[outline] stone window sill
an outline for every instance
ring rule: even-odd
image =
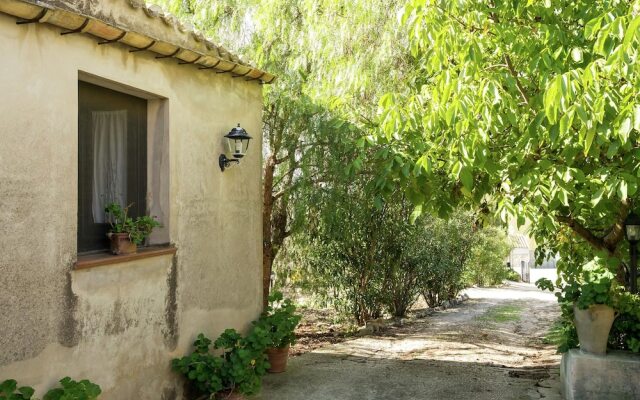
[[[104,252],[79,255],[74,267],[75,270],[86,269],[95,267],[122,263],[142,259],[150,258],[165,255],[172,255],[176,253],[177,249],[176,247],[169,245],[165,245],[161,246],[151,246],[139,248],[137,254],[119,255],[114,255],[108,252]]]

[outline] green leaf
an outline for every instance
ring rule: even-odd
[[[619,184],[617,193],[618,193],[619,198],[622,200],[626,200],[628,197],[628,185],[626,181],[622,180]]]
[[[573,48],[571,51],[571,57],[575,63],[581,63],[583,60],[583,54],[582,49],[578,48]]]
[[[24,386],[25,387],[20,387],[18,390],[18,392],[22,394],[25,398],[29,399],[34,395],[35,391],[32,387]]]
[[[629,134],[631,130],[632,126],[632,122],[630,117],[625,117],[627,118],[624,118],[620,125],[619,130],[618,132],[620,137],[623,144],[627,142],[629,137]]]
[[[626,33],[624,36],[623,45],[623,47],[628,48],[634,38],[639,34],[640,28],[640,16],[639,16],[635,18],[631,21],[631,22],[627,28]]]
[[[564,114],[560,120],[560,135],[564,136],[567,135],[573,123],[573,118],[574,114],[573,112],[569,112]]]
[[[416,205],[413,210],[410,217],[410,221],[413,225],[415,223],[417,219],[421,216],[423,212],[423,207],[421,203],[420,205]]]
[[[610,144],[607,151],[607,157],[610,159],[616,155],[618,151],[620,146],[618,141],[614,141],[610,143]]]
[[[585,156],[588,155],[590,149],[593,143],[595,137],[596,131],[595,129],[589,129],[586,134],[584,152]]]
[[[425,172],[429,173],[431,170],[431,163],[429,159],[427,154],[423,154],[416,162],[416,165],[422,168]]]
[[[470,191],[473,189],[473,176],[470,168],[465,165],[464,164],[461,168],[460,173],[460,178],[464,187]]]
[[[591,199],[591,203],[593,207],[596,207],[601,201],[605,190],[604,188],[600,188],[593,196]]]
[[[585,38],[589,40],[593,39],[598,32],[601,26],[602,22],[602,17],[598,17],[586,22],[584,33],[585,31]]]
[[[555,124],[557,120],[558,110],[558,98],[562,85],[562,76],[558,74],[551,82],[544,94],[544,107],[547,118],[551,124]]]
[[[567,191],[563,189],[559,189],[558,193],[559,199],[562,204],[567,207],[569,206],[569,198],[568,193]]]

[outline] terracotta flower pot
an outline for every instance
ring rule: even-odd
[[[595,304],[597,305],[592,305],[587,309],[583,310],[574,305],[574,320],[580,345],[580,349],[586,352],[599,355],[605,355],[607,347],[609,333],[615,318],[615,314],[614,309],[606,305]]]
[[[266,351],[270,365],[268,372],[273,373],[281,373],[286,371],[289,350],[290,346],[288,345],[281,348],[268,348]]]
[[[116,255],[127,254],[133,254],[137,252],[137,245],[131,241],[128,233],[110,233],[109,236],[111,244],[111,250],[112,254]]]
[[[216,400],[246,400],[246,397],[242,394],[235,392],[223,391],[225,392],[220,392],[215,395]]]

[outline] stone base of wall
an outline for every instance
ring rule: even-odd
[[[577,349],[573,349],[563,355],[561,366],[561,378],[563,395],[565,400],[635,400],[640,399],[640,354],[628,352],[614,351],[610,352],[604,357],[583,352]]]

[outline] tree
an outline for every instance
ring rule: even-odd
[[[470,204],[506,219],[508,214],[516,216],[522,225],[526,217],[534,223],[533,233],[541,247],[560,252],[571,261],[565,268],[575,268],[597,251],[621,260],[623,252],[623,221],[638,200],[640,109],[640,65],[637,61],[640,49],[640,5],[638,1],[583,0],[575,1],[522,1],[488,0],[480,1],[410,0],[401,21],[410,27],[411,49],[416,73],[409,82],[409,93],[389,93],[381,99],[381,134],[374,143],[388,150],[378,156],[385,161],[379,186],[385,187],[403,186],[420,210],[429,208],[445,216],[458,204]],[[624,280],[624,265],[619,262],[619,279]]]
[[[424,255],[420,268],[419,289],[428,305],[433,307],[439,305],[444,301],[455,298],[466,285],[463,278],[463,274],[474,244],[474,224],[472,216],[468,213],[456,213],[447,219],[433,218],[428,218],[423,222],[424,242]]]
[[[503,230],[494,226],[490,226],[479,230],[475,234],[469,256],[465,264],[464,273],[464,280],[467,285],[487,286],[500,284],[505,280],[517,273],[505,265],[505,259],[508,257],[511,247]]]
[[[300,189],[304,186],[322,184],[325,173],[333,173],[334,166],[344,169],[354,162],[361,165],[364,160],[359,158],[346,160],[337,155],[336,146],[341,142],[354,147],[357,139],[370,130],[374,123],[377,101],[381,94],[396,87],[408,67],[405,36],[399,31],[394,17],[403,4],[398,0],[323,0],[317,1],[289,0],[154,0],[176,14],[191,20],[199,28],[231,49],[278,77],[274,83],[265,87],[263,191],[263,301],[267,304],[273,266],[279,252],[288,238],[304,225],[306,201]]]

